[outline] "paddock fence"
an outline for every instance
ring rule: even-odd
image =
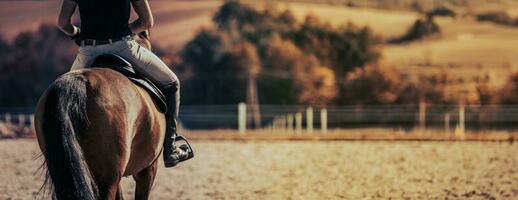
[[[469,130],[473,131],[496,130],[518,130],[518,105],[428,105],[424,104],[408,105],[370,105],[356,106],[282,105],[247,105],[242,103],[237,105],[185,105],[181,107],[180,118],[182,127],[188,129],[208,130],[225,129],[234,129],[243,132],[255,129],[284,130],[296,132],[325,132],[329,130],[359,128],[384,128],[410,130],[415,129],[440,129],[448,132]],[[34,126],[34,107],[26,108],[0,108],[0,124],[9,127],[15,126],[30,128]]]

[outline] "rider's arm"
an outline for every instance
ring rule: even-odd
[[[132,22],[129,26],[131,30],[132,33],[139,33],[145,31],[149,29],[153,26],[154,22],[153,18],[149,4],[147,0],[135,0],[137,1],[132,1],[132,5],[138,16],[138,19]]]
[[[63,1],[59,15],[57,24],[61,31],[70,36],[74,36],[75,35],[79,32],[79,28],[73,25],[71,21],[72,16],[75,11],[77,4],[72,0],[63,0]]]

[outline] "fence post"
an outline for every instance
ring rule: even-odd
[[[281,130],[282,132],[286,132],[287,126],[287,120],[286,115],[285,117],[284,115],[280,117],[280,122]]]
[[[450,114],[448,113],[446,113],[444,117],[444,124],[446,133],[449,134],[450,132]]]
[[[422,99],[419,103],[419,128],[421,133],[423,133],[425,131],[426,125],[426,102],[423,100]]]
[[[247,118],[246,111],[246,104],[244,103],[239,103],[238,108],[238,127],[239,133],[244,134],[246,131],[246,123],[247,125],[246,118]]]
[[[21,127],[25,127],[25,124],[26,120],[25,115],[21,114],[19,114],[18,117],[18,125]]]
[[[293,131],[293,123],[294,119],[293,118],[293,114],[289,114],[286,116],[287,120],[287,126],[288,132],[292,133]]]
[[[275,124],[276,126],[275,121],[275,117],[274,117],[271,122],[272,130],[275,130]]]
[[[30,116],[30,124],[31,130],[35,131],[35,116],[36,115],[32,114]]]
[[[457,137],[458,138],[464,139],[465,135],[465,108],[464,103],[461,103],[459,106],[459,124],[455,132],[455,134]]]
[[[11,115],[8,113],[6,113],[5,116],[5,121],[6,125],[10,125],[12,120],[11,119]]]
[[[306,128],[308,133],[312,133],[313,131],[313,109],[312,107],[308,107],[306,110]]]
[[[301,112],[297,112],[295,115],[296,127],[296,133],[301,133],[302,129],[302,114]]]
[[[321,127],[321,131],[322,133],[326,133],[327,131],[327,109],[323,108],[322,110],[321,108],[320,117]]]

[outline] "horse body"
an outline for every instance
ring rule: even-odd
[[[121,74],[110,69],[98,68],[93,68],[69,72],[55,81],[44,94],[39,101],[35,115],[37,139],[46,160],[55,195],[59,199],[122,199],[120,181],[122,177],[132,175],[136,182],[135,199],[147,199],[156,174],[157,160],[161,152],[165,130],[165,117],[155,106],[151,97],[145,90],[133,84]]]

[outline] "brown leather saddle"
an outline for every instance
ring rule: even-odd
[[[164,114],[167,110],[167,105],[165,99],[165,97],[162,92],[153,82],[136,72],[133,67],[131,63],[119,56],[114,54],[104,54],[96,57],[90,68],[96,67],[97,68],[106,68],[111,69],[120,73],[126,77],[132,82],[138,86],[144,89],[149,93],[158,109]]]

